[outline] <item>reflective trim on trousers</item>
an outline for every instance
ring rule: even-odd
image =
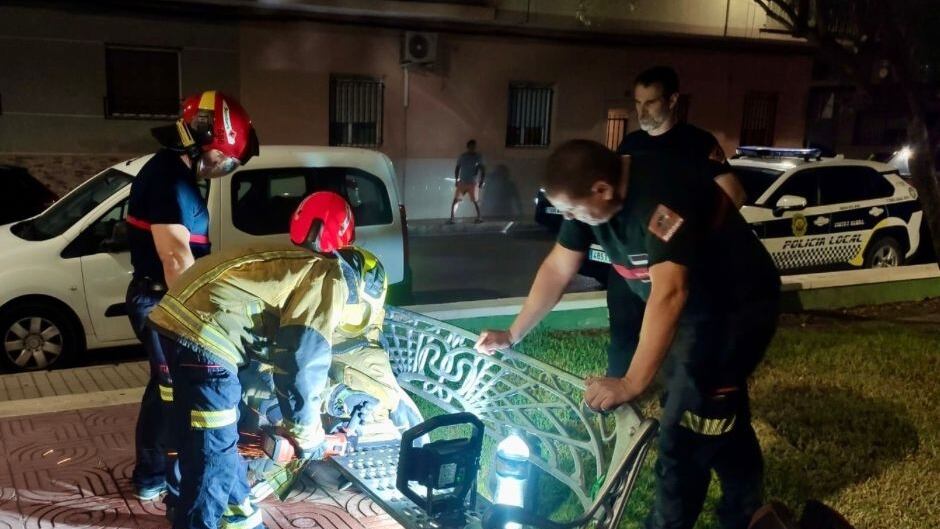
[[[210,429],[224,427],[236,423],[237,419],[237,408],[216,411],[196,410],[191,410],[191,427],[195,429]]]
[[[736,421],[735,414],[728,418],[707,418],[699,416],[689,411],[684,411],[680,420],[679,424],[684,427],[697,433],[710,436],[717,436],[725,434],[729,432],[734,428]]]
[[[220,529],[253,529],[262,525],[263,522],[262,511],[258,509],[248,516],[243,518],[240,517],[236,520],[230,520],[225,517],[222,518],[220,525]]]
[[[224,516],[236,516],[247,517],[252,515],[256,510],[251,503],[249,498],[245,498],[241,505],[228,505],[224,512]]]
[[[173,390],[171,386],[167,386],[160,383],[159,388],[161,401],[168,403],[173,402]]]

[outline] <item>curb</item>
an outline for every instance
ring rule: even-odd
[[[474,223],[472,219],[458,219],[455,224],[447,224],[447,219],[421,219],[421,220],[408,220],[408,235],[414,237],[426,237],[454,235],[483,234],[493,234],[498,233],[507,234],[541,232],[549,233],[546,229],[531,220],[505,219],[495,220],[485,220],[480,223]]]
[[[68,411],[128,404],[140,404],[145,388],[141,387],[67,395],[14,400],[0,402],[0,418],[8,418],[64,411]]]

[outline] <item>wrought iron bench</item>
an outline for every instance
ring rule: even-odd
[[[602,529],[614,529],[618,526],[657,427],[656,420],[642,418],[634,406],[624,405],[608,414],[598,414],[587,408],[582,399],[584,387],[580,378],[524,355],[508,350],[489,356],[478,354],[473,347],[477,336],[467,331],[400,308],[389,307],[384,330],[383,340],[399,384],[414,397],[427,402],[447,413],[472,412],[485,424],[491,447],[511,429],[520,430],[537,443],[530,461],[544,479],[558,481],[575,499],[578,515],[559,521],[552,521],[530,509],[498,506],[490,510],[483,526],[502,529],[509,520],[535,527],[594,527]]]

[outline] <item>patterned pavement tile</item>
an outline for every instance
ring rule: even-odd
[[[128,432],[113,432],[96,435],[91,438],[91,442],[96,450],[98,458],[108,467],[116,466],[129,460],[133,462],[135,455],[134,436],[133,432]]]
[[[323,504],[335,507],[340,507],[339,503],[333,500],[331,496],[306,475],[299,477],[299,482],[295,484],[294,488],[283,503],[314,503]]]
[[[391,519],[373,500],[363,494],[355,494],[347,499],[345,506],[346,511],[355,517],[361,519],[370,519],[378,517],[387,517]]]
[[[136,528],[139,524],[130,511],[127,504],[120,495],[110,495],[64,501],[25,501],[20,497],[20,508],[24,515],[26,529],[111,528]]]
[[[132,489],[128,489],[122,488],[122,493],[129,508],[137,523],[136,527],[140,529],[168,529],[170,524],[165,515],[165,508],[162,501],[141,501],[134,497]]]
[[[77,411],[55,413],[13,418],[0,421],[0,436],[4,441],[4,448],[8,452],[27,444],[73,442],[77,439],[82,439],[90,435]]]
[[[34,470],[26,470],[13,476],[15,485],[19,499],[34,502],[65,502],[120,494],[117,484],[106,469],[73,467],[68,469]]]
[[[162,501],[142,502],[134,498],[130,476],[134,463],[133,439],[137,413],[137,405],[127,405],[0,420],[0,470],[0,529],[44,529],[99,528],[168,529],[169,523],[165,518]],[[266,523],[270,529],[314,527],[320,529],[396,529],[401,527],[363,494],[350,491],[340,491],[325,484],[325,474],[319,473],[312,479],[305,477],[284,503],[272,498],[262,503]]]
[[[343,508],[323,504],[295,503],[288,504],[284,503],[264,506],[266,526],[270,529],[314,528],[323,529],[367,529],[362,523],[349,515]]]
[[[111,406],[104,408],[96,408],[79,411],[79,415],[83,423],[89,431],[96,435],[100,435],[110,433],[128,433],[128,425],[130,425],[129,433],[133,434],[138,414],[138,406]]]
[[[98,458],[98,451],[88,438],[72,441],[61,441],[53,443],[46,442],[41,438],[31,443],[23,444],[13,449],[9,449],[6,455],[11,471],[29,469],[63,469],[77,466],[94,465]]]

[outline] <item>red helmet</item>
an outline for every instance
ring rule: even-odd
[[[355,238],[355,228],[353,214],[349,204],[337,193],[322,191],[310,194],[298,206],[291,219],[290,230],[291,241],[296,245],[321,253],[331,253],[352,243]]]
[[[248,115],[237,100],[219,91],[206,91],[186,98],[183,102],[181,119],[193,134],[190,142],[184,136],[187,131],[180,130],[184,148],[194,143],[204,152],[214,149],[244,165],[254,155],[258,154],[258,140]]]

